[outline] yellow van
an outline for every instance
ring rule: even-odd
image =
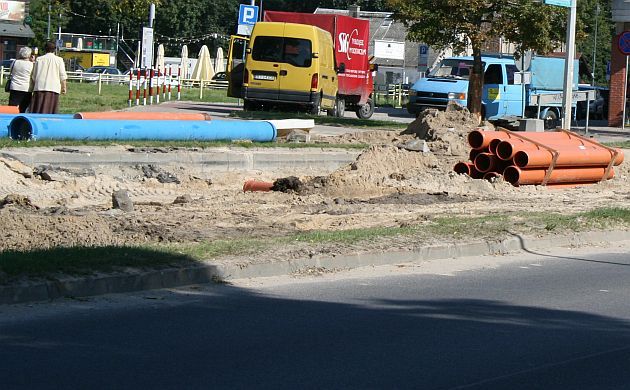
[[[242,94],[245,110],[266,109],[273,106],[282,105],[297,106],[317,115],[322,108],[330,115],[336,115],[343,110],[343,100],[337,98],[338,86],[337,73],[344,70],[335,68],[334,50],[333,41],[330,33],[320,28],[310,25],[279,22],[258,22],[253,29],[249,46],[246,51],[245,66],[243,75]]]

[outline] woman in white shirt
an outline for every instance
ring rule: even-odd
[[[13,64],[11,68],[11,79],[9,101],[9,106],[19,106],[20,113],[24,113],[30,105],[33,87],[31,79],[31,75],[33,70],[33,63],[30,59],[32,51],[29,47],[22,47],[19,51],[18,58]]]

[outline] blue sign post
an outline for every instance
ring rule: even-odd
[[[571,8],[571,0],[544,0],[544,4],[548,5],[552,5],[569,8],[570,6]]]
[[[238,27],[237,33],[240,35],[251,35],[251,31],[258,20],[258,13],[259,9],[258,6],[240,4],[239,8]]]

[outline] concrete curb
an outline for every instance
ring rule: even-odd
[[[376,265],[382,265],[473,256],[504,254],[525,251],[539,250],[567,246],[578,246],[606,242],[630,240],[630,231],[579,232],[570,235],[536,238],[516,236],[500,241],[487,241],[422,247],[412,251],[379,252],[323,258],[296,259],[291,261],[250,264],[221,264],[123,274],[81,278],[74,278],[36,283],[4,286],[0,286],[0,304],[9,304],[55,300],[56,298],[89,296],[185,286],[223,280],[287,275],[311,267],[317,267],[342,269]]]

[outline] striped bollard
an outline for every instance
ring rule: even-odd
[[[137,75],[136,82],[137,80],[136,91],[136,104],[137,106],[140,105],[140,91],[141,87],[140,78],[140,68],[137,68]]]
[[[158,67],[156,72],[155,74],[156,78],[155,82],[156,80],[156,104],[159,104],[160,102],[160,68]]]
[[[178,83],[177,88],[178,86],[177,95],[177,100],[179,101],[181,97],[181,66],[179,66],[178,69]]]
[[[129,85],[128,100],[128,104],[130,108],[132,106],[133,92],[133,67],[130,71],[129,76],[130,74],[129,81]]]
[[[148,68],[145,67],[144,77],[144,81],[143,86],[144,86],[143,93],[143,105],[145,106],[147,105],[147,101],[148,81],[149,76],[148,78],[149,73],[148,72]]]
[[[152,67],[150,70],[149,68],[149,79],[148,83],[149,87],[149,104],[152,105],[153,105],[154,96],[153,95],[153,85],[154,79],[153,81],[154,72]]]
[[[169,66],[169,72],[168,81],[169,79],[168,88],[168,99],[170,102],[171,98],[171,93],[172,75],[172,66],[173,65]]]

